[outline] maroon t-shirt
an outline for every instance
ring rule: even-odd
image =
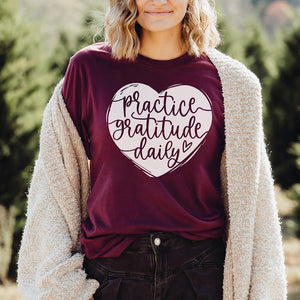
[[[226,222],[220,180],[220,161],[224,146],[224,130],[223,103],[221,83],[216,69],[207,56],[193,57],[186,54],[177,58],[163,61],[151,59],[140,55],[135,61],[117,60],[112,58],[109,44],[98,43],[81,50],[72,57],[65,78],[62,92],[68,109],[82,139],[88,156],[91,161],[91,192],[87,202],[89,218],[82,223],[82,233],[81,242],[85,253],[88,258],[119,256],[126,247],[137,237],[155,231],[170,231],[189,239],[195,240],[222,237]]]

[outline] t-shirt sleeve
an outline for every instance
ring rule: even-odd
[[[62,90],[62,95],[65,102],[68,110],[74,123],[81,138],[87,154],[88,158],[91,159],[90,151],[89,146],[89,136],[88,132],[86,119],[87,87],[85,80],[84,71],[81,65],[73,58],[71,58],[65,75]]]

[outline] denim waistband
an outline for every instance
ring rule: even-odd
[[[193,240],[185,238],[176,234],[172,232],[155,232],[145,235],[139,237],[131,243],[125,251],[128,253],[135,252],[151,252],[154,244],[158,241],[160,246],[167,250],[174,250],[179,249],[185,247],[200,247],[198,246],[208,247],[217,245],[223,242],[222,238],[209,238],[201,240]]]
[[[90,260],[85,257],[84,262],[84,268],[88,277],[95,279],[100,283],[100,287],[94,295],[94,300],[141,299],[151,300],[172,299],[222,299],[223,270],[225,255],[225,248],[222,239],[208,239],[197,241],[187,239],[173,233],[165,232],[155,232],[150,234],[139,237],[118,257],[100,257]]]

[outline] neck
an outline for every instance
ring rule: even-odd
[[[180,32],[155,32],[143,31],[141,38],[141,45],[139,53],[150,58],[160,60],[167,60],[179,57],[185,53],[180,36]]]

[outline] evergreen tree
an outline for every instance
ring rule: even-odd
[[[288,37],[285,42],[285,50],[279,63],[279,69],[278,76],[273,80],[270,92],[270,98],[267,103],[268,113],[268,138],[270,143],[271,153],[271,159],[273,167],[275,179],[283,188],[288,188],[296,183],[300,183],[300,174],[299,165],[297,165],[300,155],[293,150],[299,147],[300,131],[300,28],[296,28]],[[298,147],[295,146],[298,142]]]
[[[64,31],[59,32],[57,45],[54,50],[52,55],[49,61],[50,69],[56,73],[58,78],[62,78],[64,76],[67,69],[70,57],[75,53],[82,48],[87,46],[95,42],[99,42],[104,40],[104,32],[105,31],[101,30],[102,25],[101,24],[103,20],[102,6],[99,6],[97,10],[88,10],[83,19],[82,27],[79,33],[75,33],[71,34]]]
[[[247,25],[244,34],[245,36],[243,48],[244,52],[244,57],[245,63],[249,69],[255,73],[260,80],[262,84],[265,84],[265,81],[269,78],[270,74],[269,61],[269,55],[267,47],[267,39],[262,30],[261,26],[257,22],[251,23]]]
[[[231,56],[236,59],[241,60],[243,57],[243,52],[242,54],[240,43],[241,45],[240,39],[238,33],[236,29],[230,21],[221,14],[218,17],[218,30],[220,34],[221,40],[221,42],[217,49],[224,53]]]
[[[242,60],[249,69],[256,74],[260,81],[262,87],[263,105],[264,122],[265,131],[267,131],[267,125],[266,119],[267,115],[266,106],[265,104],[268,102],[271,79],[274,75],[276,71],[276,67],[274,61],[276,49],[271,52],[268,46],[270,43],[267,37],[264,33],[261,25],[257,22],[252,22],[247,25],[243,33],[243,37],[244,37],[242,46],[243,58]]]
[[[41,70],[38,59],[38,44],[34,40],[34,32],[25,24],[18,24],[17,13],[17,2],[13,0],[0,0],[0,120],[1,129],[0,134],[0,206],[1,218],[8,218],[7,222],[0,222],[0,248],[1,266],[0,281],[4,282],[12,256],[12,270],[14,270],[21,232],[24,223],[26,199],[26,192],[38,143],[37,130],[41,120],[41,111],[45,104],[46,95],[43,87],[48,81],[48,77],[40,74]]]

